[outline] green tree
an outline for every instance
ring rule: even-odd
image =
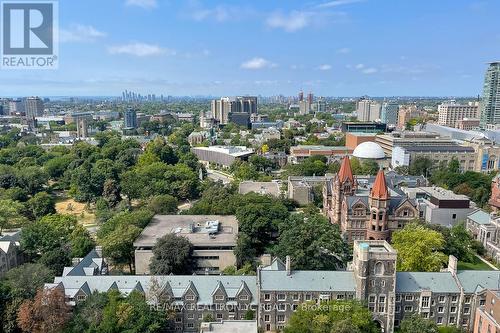
[[[316,306],[309,302],[299,306],[298,310],[293,313],[288,324],[284,329],[284,333],[317,333],[348,332],[379,333],[380,331],[373,322],[371,312],[359,302],[353,300],[351,301],[337,301],[323,302],[320,306]],[[346,326],[352,330],[345,330]]]
[[[186,274],[191,274],[193,269],[192,257],[193,250],[193,246],[187,238],[173,234],[168,234],[158,239],[153,249],[153,256],[150,265],[150,270],[153,275],[163,275],[174,274],[179,275]]]
[[[433,162],[429,158],[423,157],[416,157],[411,163],[409,167],[409,174],[412,175],[418,176],[422,175],[427,177],[431,175],[432,173],[433,166]]]
[[[170,195],[160,195],[152,197],[148,200],[148,209],[152,211],[157,214],[175,214],[178,209],[178,200],[174,197]]]
[[[401,230],[394,232],[392,238],[392,245],[398,252],[397,269],[401,271],[439,271],[443,266],[447,259],[446,255],[442,251],[444,247],[445,243],[443,236],[439,232],[428,229],[422,225],[415,223],[409,223]]]
[[[81,226],[77,225],[72,232],[69,238],[70,242],[69,244],[71,249],[71,258],[81,258],[85,256],[95,247],[95,243],[88,230]]]
[[[405,317],[401,322],[399,333],[413,333],[417,332],[422,333],[439,333],[438,326],[434,322],[429,320],[425,319],[418,314],[414,314]]]
[[[294,214],[289,217],[280,230],[280,234],[278,243],[274,249],[274,254],[279,257],[283,258],[288,255],[291,256],[294,269],[303,270],[334,270],[343,268],[350,257],[349,245],[342,238],[339,228],[335,225],[329,223],[327,219],[319,214],[307,216],[303,214]]]
[[[37,290],[43,287],[45,283],[53,282],[54,273],[44,265],[36,263],[27,263],[10,270],[5,274],[3,284],[9,288],[11,297],[15,299],[32,299],[36,294]]]
[[[26,221],[25,217],[21,214],[24,209],[24,205],[16,201],[10,200],[0,200],[0,236],[3,230],[11,228],[18,226],[23,225]]]
[[[44,265],[48,268],[57,276],[61,276],[65,267],[71,266],[71,260],[70,253],[67,248],[59,247],[43,253],[38,261],[39,263]]]
[[[133,242],[134,242],[141,232],[140,228],[132,224],[128,224],[124,223],[119,225],[112,231],[107,234],[100,239],[100,243],[102,246],[104,255],[112,260],[115,265],[128,265],[131,272],[133,272],[134,250]]]
[[[52,196],[44,192],[39,192],[27,201],[26,205],[29,210],[31,214],[34,218],[39,219],[45,215],[52,214],[56,213],[55,206],[55,201]]]

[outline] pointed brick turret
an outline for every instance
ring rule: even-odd
[[[379,170],[374,183],[373,186],[371,193],[371,197],[376,199],[380,199],[384,200],[389,198],[389,194],[384,173],[382,170]]]
[[[342,161],[340,169],[338,173],[339,181],[342,183],[346,181],[348,179],[353,183],[354,183],[354,179],[351,167],[350,160],[348,156],[345,156]]]

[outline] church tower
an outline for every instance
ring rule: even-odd
[[[388,226],[388,214],[390,201],[390,197],[386,182],[385,176],[383,171],[379,170],[369,196],[370,218],[367,230],[367,238],[370,240],[388,240],[390,236],[390,232]]]
[[[352,195],[355,193],[357,185],[356,181],[354,178],[352,171],[349,157],[345,156],[342,161],[340,169],[338,173],[333,182],[332,194],[331,211],[331,222],[333,223],[340,224],[341,207],[342,203],[343,197],[347,195]]]

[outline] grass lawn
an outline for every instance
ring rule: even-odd
[[[95,215],[91,212],[86,209],[86,205],[82,203],[79,203],[70,198],[56,198],[56,212],[62,214],[74,215],[77,219],[80,224],[85,225],[93,225],[95,222]]]
[[[472,263],[468,263],[460,261],[458,263],[458,270],[492,270],[492,268],[483,262],[478,259],[476,259],[476,262]]]

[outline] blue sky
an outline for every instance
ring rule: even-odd
[[[60,44],[59,69],[54,71],[0,71],[0,96],[38,95],[44,96],[81,95],[118,95],[125,89],[146,93],[173,95],[194,95],[277,94],[294,95],[301,89],[325,96],[402,96],[471,96],[481,93],[486,62],[500,59],[500,30],[498,24],[499,0],[305,0],[205,1],[187,0],[59,0]]]

